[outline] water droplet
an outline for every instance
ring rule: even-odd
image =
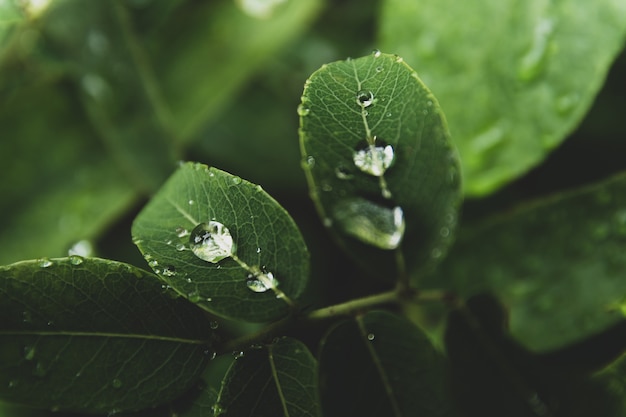
[[[81,85],[84,91],[92,98],[96,100],[103,100],[107,96],[108,96],[111,89],[106,81],[100,76],[96,74],[90,73],[83,76],[81,80]]]
[[[237,176],[233,176],[232,179],[233,184],[238,185],[242,183],[242,179],[241,178]]]
[[[445,227],[442,227],[440,230],[440,236],[445,238],[449,236],[450,234],[450,232],[449,228]]]
[[[246,283],[247,286],[251,291],[259,293],[265,292],[273,288],[277,288],[279,283],[274,277],[272,273],[268,272],[269,273],[264,273],[250,274],[247,276]]]
[[[84,260],[83,257],[82,257],[78,255],[70,255],[69,258],[71,264],[77,266],[82,264]]]
[[[562,96],[557,99],[556,104],[556,111],[561,115],[566,115],[570,113],[576,106],[580,100],[580,97],[578,93],[571,93]]]
[[[303,117],[306,116],[310,114],[310,108],[303,104],[300,104],[297,109],[297,111],[298,115]]]
[[[18,382],[16,380],[12,380],[8,382],[8,388],[14,388],[18,386]]]
[[[175,276],[176,275],[176,271],[175,267],[170,265],[163,268],[162,273],[162,275],[169,277]]]
[[[259,247],[257,247],[256,251],[257,255],[259,253],[261,253],[261,248]]]
[[[176,248],[177,251],[184,251],[186,248],[184,244],[180,243],[178,244],[177,244],[175,248]]]
[[[369,341],[373,341],[375,339],[375,335],[373,333],[369,333],[367,336],[367,338]]]
[[[395,158],[395,153],[393,147],[390,145],[378,145],[365,144],[365,146],[358,149],[353,153],[353,161],[356,167],[368,174],[379,177],[383,175],[387,169],[391,166]]]
[[[386,113],[386,117],[392,117],[392,113],[391,112],[387,112],[389,113]]]
[[[219,325],[220,324],[216,321],[210,321],[210,327],[213,331],[214,330],[218,329]]]
[[[333,210],[333,217],[343,232],[367,244],[386,250],[394,249],[398,247],[404,235],[405,227],[405,222],[402,208],[398,206],[389,208],[368,200],[360,198],[355,198],[340,202]]]
[[[403,58],[401,56],[397,55],[395,55],[395,62],[399,63],[403,62]]]
[[[333,222],[331,218],[325,217],[327,218],[324,218],[322,223],[323,223],[324,226],[329,228],[330,227],[332,226]]]
[[[207,223],[201,223],[194,228],[190,235],[190,246],[193,253],[199,258],[208,262],[215,263],[234,254],[234,243],[229,230],[221,223],[215,221],[211,221]]]
[[[364,108],[368,107],[373,104],[374,100],[374,94],[370,91],[365,90],[361,90],[357,92],[356,96],[356,100],[357,104]]]
[[[383,66],[377,66],[376,68],[376,72],[380,73],[381,72],[385,69],[384,68]]]
[[[193,281],[191,277],[187,277],[186,280],[187,283],[192,283]]]
[[[306,160],[306,163],[309,168],[313,168],[315,165],[315,158],[312,156],[308,156]]]
[[[353,174],[350,173],[347,169],[347,168],[340,166],[335,169],[335,174],[338,179],[343,180],[350,180],[353,178]]]
[[[332,185],[326,182],[323,182],[321,186],[322,191],[327,192],[329,192],[333,190]]]
[[[202,298],[199,292],[197,291],[193,291],[187,294],[187,298],[190,302],[195,303],[196,303],[200,302]]]
[[[431,257],[434,259],[440,259],[443,254],[442,250],[439,248],[434,248],[431,252]]]
[[[25,346],[24,349],[24,358],[29,361],[34,359],[35,353],[35,347],[31,346]]]
[[[113,379],[111,385],[115,388],[121,388],[122,386],[123,385],[121,380],[116,378],[117,379]]]
[[[518,78],[522,81],[531,81],[535,79],[540,75],[544,68],[546,63],[549,50],[551,36],[554,28],[554,22],[546,17],[539,21],[535,27],[532,41],[528,50],[521,60],[518,72]]]
[[[53,263],[50,259],[46,258],[42,258],[39,263],[40,267],[45,268],[47,268],[53,265]]]
[[[372,52],[372,55],[376,58],[380,57],[382,53],[381,52],[380,50],[376,49],[375,48]]]
[[[180,238],[181,238],[185,237],[189,235],[189,231],[186,228],[182,227],[177,227],[175,231],[177,236]]]
[[[190,205],[194,205],[195,203],[196,202],[192,199],[190,199],[189,201],[188,199],[188,204]]]
[[[243,357],[244,357],[245,353],[244,351],[233,351],[232,356],[233,354],[234,359],[239,359]]]
[[[148,265],[152,268],[156,268],[158,265],[158,261],[153,259],[148,262]]]

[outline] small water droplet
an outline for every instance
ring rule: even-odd
[[[370,91],[365,90],[361,90],[357,92],[356,96],[356,100],[357,104],[364,108],[368,107],[373,104],[374,100],[374,94]]]
[[[297,111],[298,115],[304,117],[310,114],[310,108],[304,104],[300,104],[297,108]]]
[[[207,223],[201,223],[194,228],[190,235],[190,246],[193,253],[199,258],[208,262],[216,263],[234,254],[235,249],[233,240],[229,230],[223,224],[216,221],[210,221]]]
[[[261,253],[261,248],[259,247],[257,247],[256,252],[257,254]]]
[[[380,73],[381,72],[385,69],[384,68],[383,66],[377,66],[376,68],[376,72]]]
[[[99,74],[90,73],[83,76],[81,80],[81,85],[83,89],[92,99],[97,100],[102,100],[110,95],[111,89],[108,83]]]
[[[392,113],[391,112],[387,112],[389,113],[386,113],[386,117],[392,117]]]
[[[373,333],[369,333],[367,336],[367,338],[369,341],[373,341],[375,339],[375,335]]]
[[[194,205],[195,203],[196,202],[192,199],[190,199],[189,201],[188,199],[188,204],[190,205]]]
[[[175,247],[177,251],[184,251],[186,248],[184,244],[180,243],[175,246]]]
[[[53,264],[53,263],[50,259],[46,258],[42,258],[39,263],[39,266],[43,268],[47,268],[52,266]]]
[[[245,353],[244,351],[233,351],[232,356],[233,354],[234,359],[236,359],[236,360],[241,358],[244,357]]]
[[[113,379],[111,385],[115,388],[121,388],[122,386],[123,385],[121,380],[116,378],[117,379]]]
[[[446,227],[442,227],[440,230],[440,236],[446,238],[450,235],[450,232],[449,228]]]
[[[210,327],[213,331],[214,330],[218,329],[219,325],[220,324],[216,321],[210,321]]]
[[[241,178],[237,176],[233,176],[232,179],[233,184],[238,185],[242,183],[242,179]]]
[[[156,268],[158,265],[158,261],[153,259],[149,261],[148,264],[151,268]]]
[[[308,156],[306,159],[306,163],[309,168],[313,168],[315,166],[315,162],[316,162],[314,157],[312,156]]]
[[[353,178],[353,174],[350,173],[346,167],[340,166],[335,169],[335,174],[338,179],[343,180],[350,180]]]
[[[402,208],[398,206],[390,208],[362,198],[355,198],[342,201],[336,205],[333,211],[334,220],[338,223],[341,230],[345,233],[360,240],[365,243],[383,249],[390,250],[398,247],[404,235],[405,227],[405,222]]]
[[[374,145],[365,143],[365,145],[357,149],[353,154],[353,161],[356,167],[360,169],[363,172],[378,177],[382,176],[392,164],[395,158],[395,153],[393,147],[390,145]]]
[[[533,35],[533,39],[527,52],[521,59],[517,77],[522,81],[531,81],[537,78],[543,70],[546,64],[548,53],[550,49],[550,39],[552,35],[554,27],[554,22],[548,18],[544,18],[536,24]]]
[[[380,50],[376,49],[375,48],[372,52],[372,55],[376,58],[380,57],[382,54]]]
[[[190,302],[195,303],[196,303],[200,302],[202,298],[199,292],[197,291],[192,291],[187,294],[187,298]]]
[[[84,260],[83,257],[82,257],[78,255],[70,255],[69,258],[71,264],[77,266],[82,264]]]
[[[333,222],[331,218],[327,217],[325,218],[324,218],[322,222],[324,226],[328,228],[332,226]]]
[[[399,63],[403,62],[403,58],[401,56],[397,55],[395,55],[395,62]]]
[[[176,271],[175,267],[170,265],[163,268],[162,273],[162,275],[169,277],[175,276],[176,275]]]
[[[207,303],[208,302],[212,302],[212,298],[211,297],[207,297],[209,298],[206,298]]]
[[[440,259],[443,254],[442,250],[439,248],[434,248],[431,252],[431,257],[434,259]]]
[[[175,231],[177,236],[180,238],[181,238],[185,237],[189,235],[189,231],[186,228],[182,227],[177,227]]]
[[[246,283],[247,286],[251,291],[259,293],[265,292],[273,288],[277,288],[279,283],[274,277],[271,272],[264,273],[250,274],[247,276]]]
[[[192,283],[193,281],[191,277],[187,277],[186,280],[187,283]]]

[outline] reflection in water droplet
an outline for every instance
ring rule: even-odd
[[[194,228],[190,235],[190,246],[193,253],[199,258],[208,262],[215,263],[234,254],[234,245],[232,237],[229,230],[221,223],[215,221],[211,221],[207,223],[201,223]]]
[[[364,108],[368,107],[373,104],[374,100],[374,94],[370,91],[365,90],[361,90],[357,92],[356,97],[356,101],[360,106]]]
[[[271,272],[266,273],[250,274],[247,276],[246,283],[247,286],[251,291],[259,293],[265,292],[273,288],[277,288],[280,283],[276,280]]]
[[[391,208],[386,207],[366,199],[358,198],[341,201],[333,210],[333,215],[334,219],[338,224],[340,229],[345,233],[356,238],[365,243],[383,249],[390,250],[398,247],[403,237],[405,229],[405,222],[402,208],[398,206]]]
[[[353,153],[353,162],[360,170],[368,174],[379,177],[383,175],[387,169],[391,166],[395,158],[395,153],[393,147],[390,145],[386,145],[379,146],[367,144],[364,148],[358,149]]]
[[[40,259],[39,266],[43,268],[47,268],[53,265],[53,262],[50,260],[46,258]]]
[[[177,227],[175,231],[177,236],[180,238],[184,237],[189,235],[189,231],[185,228],[181,227]]]

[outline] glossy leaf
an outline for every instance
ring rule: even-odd
[[[207,310],[221,316],[259,322],[277,319],[287,313],[290,305],[302,292],[308,279],[309,255],[299,231],[292,219],[280,205],[258,186],[223,171],[200,164],[186,163],[173,175],[136,218],[131,231],[136,243],[155,272],[176,291]],[[205,236],[212,235],[211,227],[218,227],[223,233],[223,240],[216,243],[229,244],[227,248],[211,247],[217,251],[196,255],[193,241],[200,223],[207,227]],[[274,288],[258,286],[264,281],[272,280]],[[212,259],[205,257],[214,254]]]
[[[317,396],[316,361],[304,344],[292,338],[283,338],[267,345],[254,347],[242,353],[232,365],[224,379],[214,411],[216,416],[250,417],[255,416],[312,417],[320,417],[320,408]]]
[[[599,331],[624,318],[626,294],[626,282],[624,275],[626,260],[623,255],[626,245],[626,179],[623,175],[582,190],[555,196],[466,229],[461,234],[445,265],[423,285],[433,287],[446,287],[467,295],[487,290],[496,293],[511,310],[511,333],[532,350],[552,349],[574,342]]]
[[[82,258],[76,257],[21,262],[0,268],[0,396],[6,400],[42,408],[104,413],[143,409],[172,400],[191,388],[198,379],[211,355],[211,331],[200,310],[182,298],[174,298],[163,290],[159,281],[154,275],[126,264],[94,258]]]
[[[369,56],[325,65],[307,80],[299,109],[301,127],[300,135],[304,169],[307,175],[311,194],[325,225],[331,227],[347,251],[369,270],[383,277],[394,277],[396,257],[393,249],[399,248],[404,253],[409,271],[413,273],[425,271],[444,256],[454,234],[460,195],[460,175],[455,152],[451,145],[443,115],[435,98],[422,83],[415,72],[398,57],[377,52]]]
[[[323,340],[320,355],[320,393],[324,415],[328,417],[353,415],[364,416],[412,416],[429,417],[453,415],[445,391],[444,383],[445,363],[442,355],[434,349],[429,340],[421,331],[408,321],[388,312],[374,311],[352,320],[343,322],[331,329]]]
[[[495,0],[460,4],[454,0],[440,1],[387,0],[383,3],[379,46],[402,55],[411,65],[419,65],[420,76],[436,95],[445,111],[450,125],[450,131],[459,150],[463,167],[466,195],[485,195],[519,176],[537,164],[573,130],[587,111],[603,82],[611,62],[623,46],[626,33],[626,4],[620,0],[546,2],[542,0],[520,2]]]

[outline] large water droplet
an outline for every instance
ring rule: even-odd
[[[365,147],[356,150],[353,154],[353,162],[360,170],[368,174],[379,177],[383,175],[387,169],[391,166],[395,158],[395,153],[393,147],[390,145],[378,145],[366,144]]]
[[[333,216],[336,222],[344,233],[354,237],[367,244],[383,249],[389,250],[397,248],[402,240],[405,229],[405,222],[402,208],[398,206],[390,208],[362,198],[355,198],[340,202],[333,210]]]
[[[260,293],[265,292],[273,288],[277,288],[278,284],[279,284],[271,272],[266,273],[249,274],[246,280],[246,284],[249,289],[254,292]]]
[[[374,94],[370,91],[365,90],[361,90],[357,92],[356,96],[356,100],[357,104],[358,104],[364,108],[368,107],[373,104],[374,100]]]
[[[234,254],[234,245],[232,237],[228,229],[221,223],[215,221],[211,221],[207,223],[201,223],[194,228],[190,235],[190,246],[193,253],[199,258],[208,262],[215,263]]]

